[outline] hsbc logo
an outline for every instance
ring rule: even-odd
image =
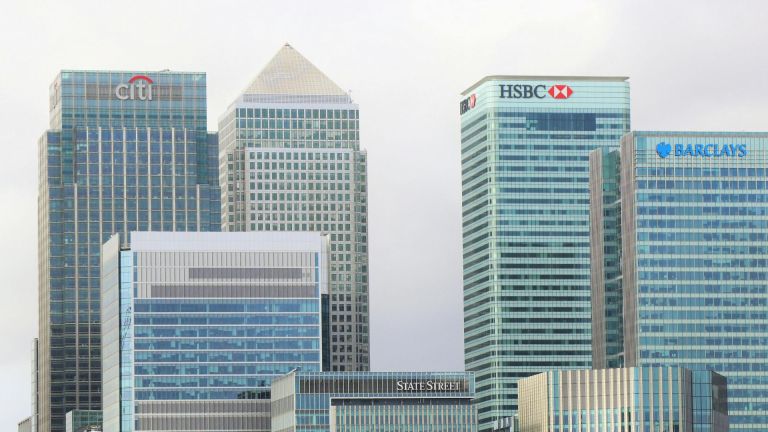
[[[460,102],[460,115],[462,115],[475,107],[477,99],[476,94],[472,94],[471,96]]]
[[[574,91],[570,86],[563,84],[557,84],[548,88],[544,85],[536,85],[500,84],[500,98],[513,99],[543,99],[548,96],[554,99],[568,99],[573,95]]]
[[[147,76],[143,75],[135,75],[128,82],[128,84],[121,84],[115,87],[114,95],[120,100],[152,100],[153,96],[152,92],[153,88],[153,80]]]
[[[567,85],[554,85],[548,89],[548,94],[555,99],[567,99],[573,94],[573,90]]]

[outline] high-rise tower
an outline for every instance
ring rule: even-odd
[[[593,161],[603,160],[603,172],[592,170],[593,217],[604,230],[592,230],[594,249],[604,251],[604,262],[621,264],[593,270],[593,293],[596,327],[612,330],[594,334],[595,344],[606,348],[595,351],[595,363],[610,364],[612,354],[621,349],[626,367],[677,365],[696,371],[712,370],[727,377],[730,431],[753,432],[768,430],[768,246],[768,133],[656,131],[633,131],[622,138],[620,150],[592,152]],[[619,224],[615,224],[616,216],[600,208],[600,204],[612,201],[619,205]],[[624,321],[618,332],[614,323],[617,309]],[[610,183],[619,185],[618,194],[605,186]],[[619,284],[611,284],[618,268],[620,272]]]
[[[100,246],[116,232],[126,239],[130,231],[218,231],[220,226],[216,136],[207,132],[206,77],[204,73],[101,71],[67,71],[57,76],[50,88],[50,127],[39,140],[38,251],[39,279],[39,432],[64,432],[67,410],[101,410],[100,305]]]
[[[222,229],[228,231],[317,231],[329,234],[330,246],[329,358],[328,369],[343,371],[367,371],[369,366],[368,256],[367,201],[367,158],[359,143],[359,109],[350,96],[287,43],[280,50],[220,118],[220,172]]]
[[[617,148],[620,138],[629,128],[629,85],[625,77],[563,77],[491,76],[483,79],[465,91],[460,103],[462,172],[465,368],[476,373],[479,431],[489,431],[492,421],[510,416],[517,410],[517,379],[551,369],[588,368],[591,364],[589,209],[589,151],[600,147]]]

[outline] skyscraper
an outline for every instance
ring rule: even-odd
[[[39,285],[39,432],[64,432],[67,410],[101,410],[100,313],[100,247],[113,233],[122,233],[125,240],[133,230],[172,231],[219,231],[220,213],[216,135],[207,134],[206,95],[206,77],[204,73],[66,71],[59,73],[50,88],[50,127],[39,140],[38,245]]]
[[[322,234],[302,232],[203,233],[133,232],[130,249],[121,248],[118,234],[103,246],[102,292],[104,403],[104,432],[133,431],[229,431],[270,432],[270,387],[272,380],[296,369],[319,372],[321,368],[321,339],[320,294],[327,290],[327,240]]]
[[[316,231],[330,234],[330,369],[341,371],[366,371],[369,366],[367,183],[367,157],[359,143],[359,109],[348,93],[341,89],[291,46],[286,43],[220,118],[220,172],[222,229],[228,231]]]
[[[467,89],[460,104],[462,167],[465,367],[476,374],[479,431],[490,430],[493,421],[510,416],[517,410],[517,379],[551,369],[585,368],[591,365],[591,335],[589,248],[589,193],[588,162],[589,152],[597,147],[616,148],[621,137],[629,128],[629,85],[625,77],[554,77],[488,76]]]
[[[605,160],[604,171],[616,173],[619,186],[620,225],[615,228],[619,233],[592,231],[592,242],[609,256],[604,261],[621,261],[619,292],[622,300],[623,330],[619,341],[627,367],[678,365],[693,370],[714,370],[727,378],[730,431],[768,431],[768,246],[768,180],[768,133],[714,132],[632,132],[622,139],[621,148],[612,158],[596,150],[591,157]],[[591,187],[596,198],[592,205],[593,219],[605,215],[595,205],[607,201],[598,197],[606,177],[593,170]],[[609,292],[614,289],[595,277],[592,290]],[[616,335],[594,334],[608,340],[595,342],[611,346]],[[605,247],[619,235],[621,249]],[[612,315],[604,312],[595,314],[598,319]],[[601,349],[594,355],[607,355]]]

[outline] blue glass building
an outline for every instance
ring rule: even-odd
[[[591,157],[608,161],[602,168],[618,175],[621,249],[609,252],[621,262],[621,276],[614,289],[593,280],[593,289],[618,290],[622,299],[623,329],[621,343],[625,365],[630,366],[680,365],[695,371],[712,369],[728,378],[730,430],[755,432],[768,430],[768,227],[768,133],[706,132],[633,132],[622,139],[619,157],[608,158],[597,152]],[[598,195],[604,181],[593,174],[592,190]],[[605,236],[593,231],[593,239],[598,249]],[[595,220],[602,215],[593,205]]]
[[[321,371],[321,292],[327,292],[327,237],[317,233],[171,233],[133,232],[131,248],[121,250],[119,237],[115,236],[104,245],[102,290],[104,397],[104,432],[162,431],[270,431],[270,387],[272,379],[297,368],[308,371]]]
[[[596,148],[617,148],[620,137],[630,129],[629,85],[625,77],[545,77],[491,76],[483,79],[465,91],[460,105],[462,174],[465,368],[476,373],[478,414],[481,431],[490,430],[494,421],[510,417],[517,409],[517,379],[551,369],[588,368],[591,364],[591,335],[588,156]]]
[[[113,233],[120,233],[125,242],[132,230],[173,231],[220,231],[220,194],[218,184],[218,153],[216,136],[207,132],[206,97],[206,77],[204,73],[157,72],[109,72],[64,70],[56,77],[50,88],[50,126],[39,141],[38,241],[39,289],[39,432],[65,432],[65,413],[71,410],[101,410],[100,302],[100,247]]]
[[[550,371],[520,380],[520,401],[519,420],[520,432],[603,432],[626,431],[715,432],[727,432],[729,427],[728,406],[728,389],[726,377],[710,371],[693,371],[680,367],[641,367],[588,370],[564,370]]]
[[[310,372],[301,370],[293,372],[272,382],[272,432],[397,432],[402,431],[439,432],[477,432],[477,418],[473,401],[475,386],[473,374],[461,372]]]

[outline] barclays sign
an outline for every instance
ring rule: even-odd
[[[667,142],[662,142],[656,145],[656,151],[659,157],[666,158],[673,154],[676,157],[683,157],[687,156],[694,157],[745,157],[748,153],[747,146],[743,144],[675,144],[673,153],[673,146]]]

